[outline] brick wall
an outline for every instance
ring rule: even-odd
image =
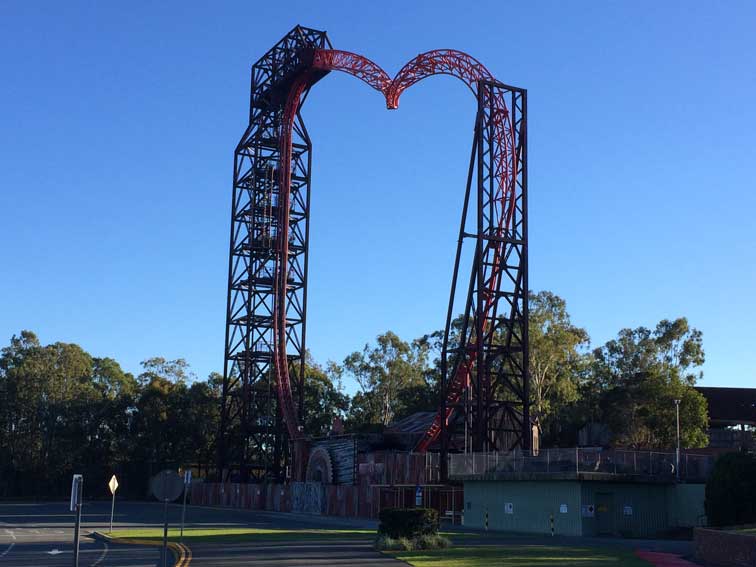
[[[724,567],[756,567],[756,536],[738,534],[719,530],[696,528],[694,532],[694,545],[696,559],[709,565],[714,565]]]

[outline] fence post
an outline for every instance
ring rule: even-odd
[[[551,449],[547,449],[546,451],[547,463],[547,473],[550,472],[550,453]]]
[[[577,446],[575,449],[576,470],[576,474],[580,473],[579,472],[579,449]]]

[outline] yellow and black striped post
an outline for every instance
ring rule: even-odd
[[[552,512],[550,515],[550,526],[551,536],[553,537],[555,533],[554,526],[554,515]]]

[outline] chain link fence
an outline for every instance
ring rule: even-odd
[[[449,477],[470,477],[512,473],[575,474],[586,474],[597,473],[614,475],[637,476],[673,480],[677,477],[675,452],[616,450],[605,450],[589,448],[559,448],[542,450],[536,455],[531,455],[518,449],[507,453],[470,453],[449,455]],[[706,455],[685,454],[680,455],[680,479],[690,481],[705,481],[713,466],[713,457]]]

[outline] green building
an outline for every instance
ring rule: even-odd
[[[558,465],[552,468],[569,470],[538,470],[532,457],[519,460],[519,469],[497,456],[493,465],[489,454],[484,461],[476,455],[478,467],[476,472],[471,471],[469,456],[452,455],[467,459],[466,470],[452,466],[449,475],[464,482],[464,524],[469,527],[523,533],[550,534],[552,527],[556,535],[595,536],[654,537],[660,533],[677,528],[705,525],[704,483],[678,481],[677,476],[666,472],[653,474],[622,470],[604,472],[588,466]]]

